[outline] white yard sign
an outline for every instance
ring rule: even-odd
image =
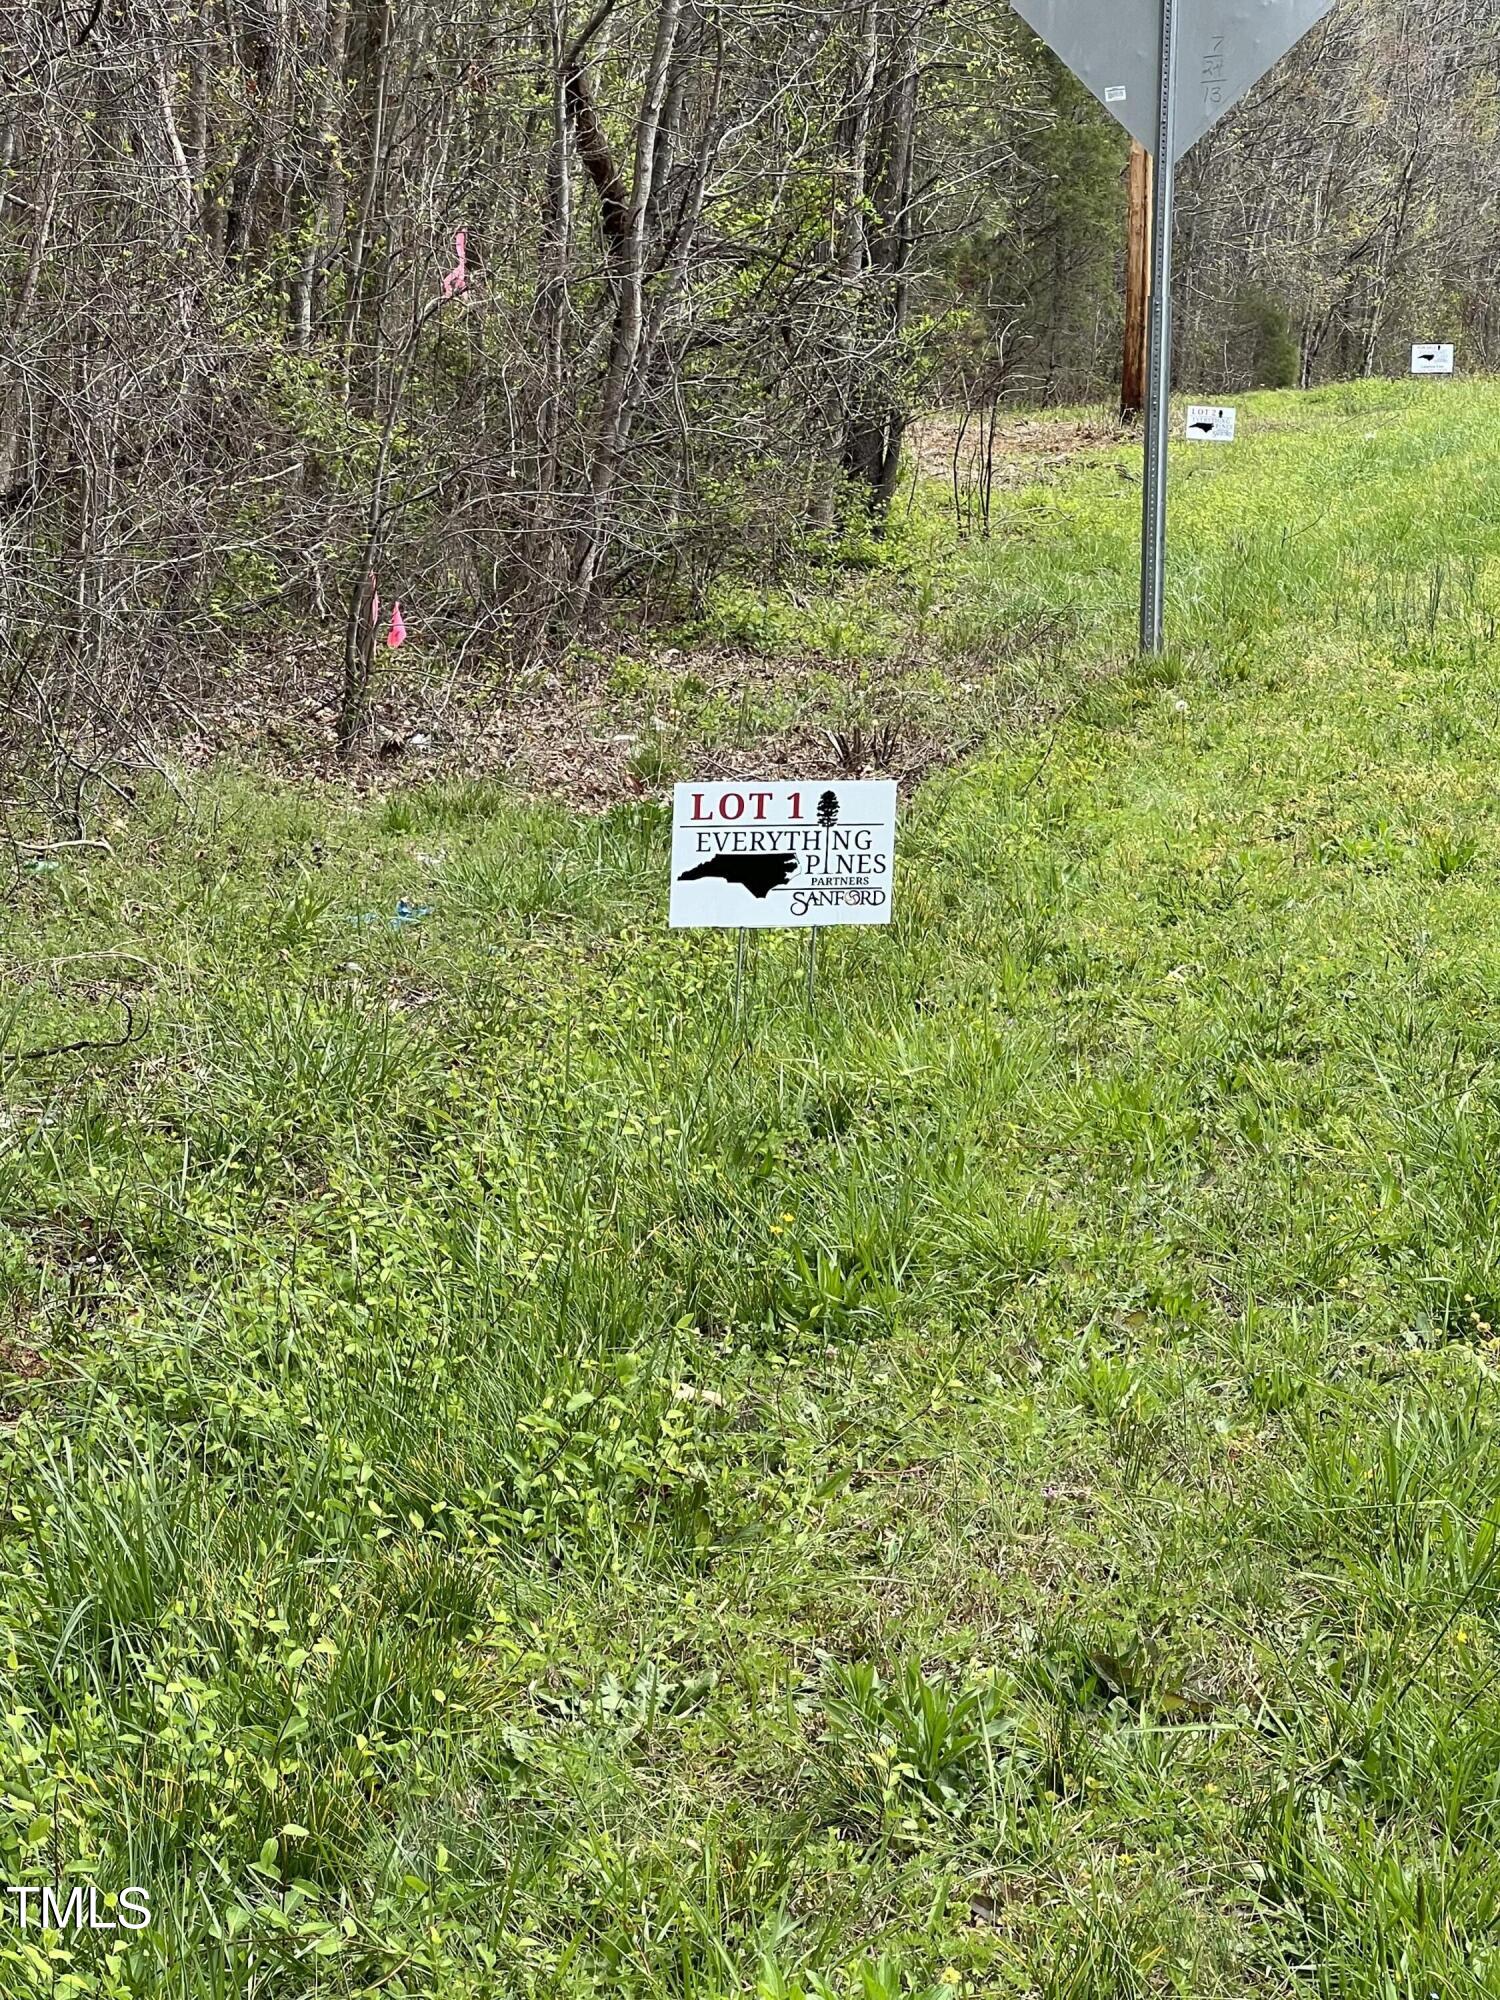
[[[1412,375],[1452,375],[1455,371],[1455,347],[1451,344],[1424,344],[1413,347],[1411,369]]]
[[[1206,406],[1190,406],[1187,411],[1186,434],[1190,440],[1213,442],[1235,442],[1238,412],[1232,407]]]
[[[891,921],[897,787],[893,782],[829,780],[690,783],[675,786],[669,919],[672,928],[803,928]]]

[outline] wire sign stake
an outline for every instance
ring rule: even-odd
[[[743,998],[743,988],[748,936],[748,931],[741,926],[737,933],[733,994],[732,1017],[733,1023],[737,1026],[741,1018]]]
[[[1329,11],[1335,0],[1011,0],[1015,10],[1112,114],[1156,159],[1150,378],[1148,395],[1141,566],[1140,637],[1143,653],[1159,654],[1165,642],[1169,404],[1172,365],[1171,266],[1176,162],[1207,132]]]

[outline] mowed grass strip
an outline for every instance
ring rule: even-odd
[[[728,1020],[733,940],[665,931],[666,817],[654,803],[589,818],[479,784],[430,786],[369,806],[226,775],[109,830],[115,849],[22,875],[5,916],[0,1602],[6,1669],[0,1800],[6,1883],[148,1887],[149,1930],[45,1934],[3,1908],[0,1987],[8,1995],[811,2000],[943,1995],[1455,1995],[1500,1993],[1500,1415],[1500,1075],[1492,998],[1500,973],[1500,391],[1490,384],[1382,386],[1244,400],[1240,446],[1178,452],[1170,659],[1130,663],[1135,507],[1124,451],[1005,497],[989,543],[954,543],[932,493],[845,597],[854,630],[919,603],[935,671],[1046,605],[1067,612],[1080,676],[1067,713],[906,801],[891,930],[824,937],[811,1016],[794,938],[755,941],[742,1038]],[[129,1002],[135,1039],[89,1055],[37,1052],[121,1032]]]

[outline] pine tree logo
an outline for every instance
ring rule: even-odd
[[[822,794],[819,800],[817,810],[817,821],[820,828],[828,829],[834,826],[838,818],[840,807],[837,794],[830,788]]]

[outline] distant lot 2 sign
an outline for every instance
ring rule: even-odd
[[[798,928],[890,922],[892,902],[897,786],[891,781],[818,780],[679,784],[675,787],[669,920],[672,928]]]
[[[1209,442],[1235,442],[1237,427],[1237,410],[1231,407],[1205,406],[1190,406],[1187,412],[1186,433],[1189,440]]]
[[[1412,347],[1412,375],[1452,375],[1455,371],[1455,347],[1451,344],[1425,344]]]

